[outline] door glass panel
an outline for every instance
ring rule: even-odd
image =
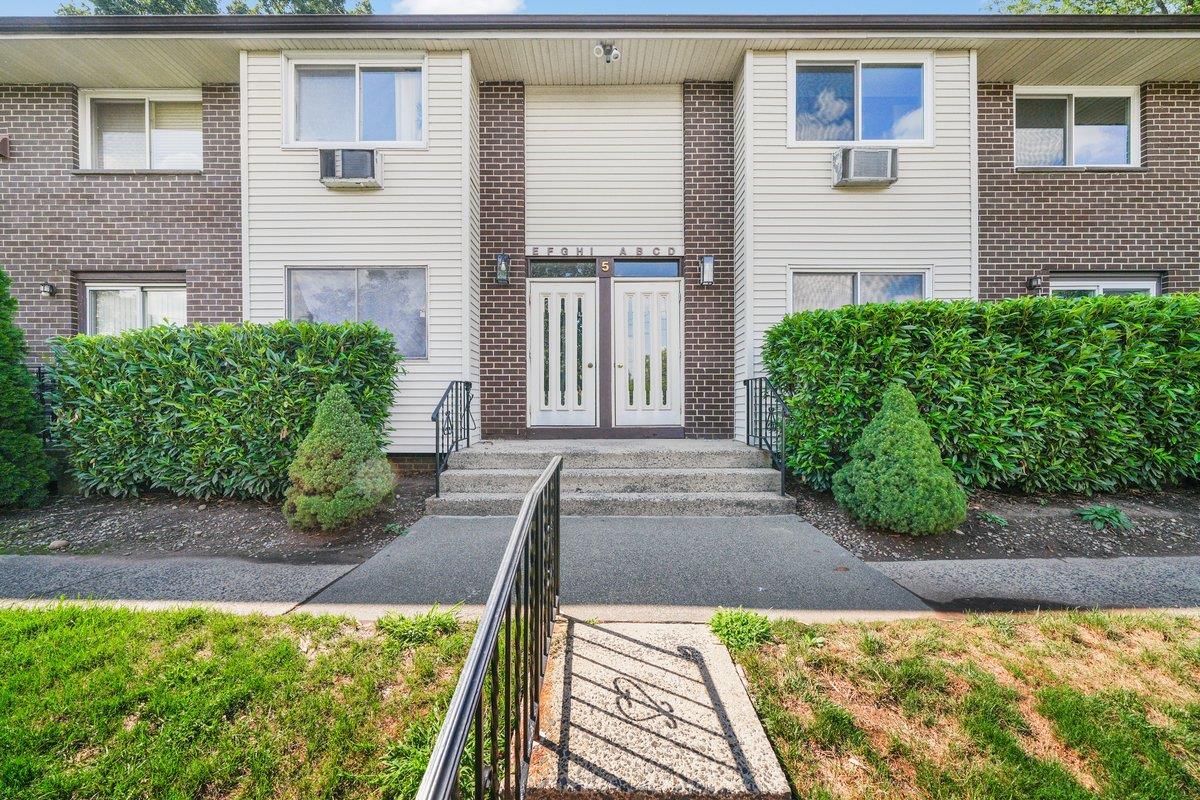
[[[643,345],[641,349],[642,359],[644,366],[643,370],[645,383],[644,388],[645,403],[647,407],[651,405],[652,379],[652,369],[651,364],[654,348],[652,342],[652,296],[644,295],[641,297],[642,303],[642,313]]]
[[[594,278],[596,274],[596,264],[594,260],[574,260],[552,261],[538,260],[531,262],[531,277],[536,278]]]
[[[543,407],[550,408],[550,343],[551,339],[550,326],[550,300],[547,296],[543,301],[543,367],[542,371],[543,379]]]
[[[566,390],[567,384],[567,342],[566,338],[567,324],[566,297],[561,297],[559,301],[559,369],[558,383],[559,389],[559,407],[565,407],[567,402]]]
[[[576,401],[578,406],[582,407],[583,403],[584,361],[584,319],[583,300],[580,296],[576,302]]]
[[[628,407],[633,408],[635,400],[634,362],[635,346],[635,332],[634,299],[632,295],[626,295],[626,320],[625,367],[627,375],[627,385]]]
[[[664,296],[659,299],[661,304],[660,313],[660,371],[662,403],[662,407],[668,407],[669,378],[668,333],[669,332],[667,304],[668,298]]]
[[[884,274],[863,272],[859,278],[859,303],[887,303],[925,299],[924,275],[919,273],[907,274]]]
[[[639,278],[660,277],[668,278],[679,277],[679,265],[677,260],[615,260],[613,266],[613,273],[615,277],[635,277]]]

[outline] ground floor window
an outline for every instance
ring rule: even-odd
[[[85,284],[86,314],[84,329],[89,334],[111,335],[130,330],[166,324],[177,325],[186,324],[186,289],[182,284],[121,284],[97,282]]]
[[[1068,298],[1090,297],[1100,295],[1159,295],[1159,280],[1155,277],[1146,277],[1094,276],[1082,276],[1072,276],[1052,277],[1050,283],[1050,291],[1052,296]]]
[[[823,309],[834,309],[848,305],[922,300],[928,297],[928,276],[925,271],[885,270],[792,270],[790,309],[795,312]]]
[[[288,317],[293,320],[319,322],[371,321],[394,334],[398,351],[407,359],[423,359],[428,357],[427,304],[426,268],[422,267],[400,267],[323,268],[293,268],[288,270]]]

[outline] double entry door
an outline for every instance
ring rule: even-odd
[[[681,281],[677,279],[601,277],[569,279],[530,278],[529,283],[528,344],[528,401],[530,426],[554,427],[675,427],[683,425]]]

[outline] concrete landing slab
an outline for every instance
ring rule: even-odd
[[[758,798],[764,800],[789,800],[790,789],[730,655],[706,627],[697,625],[620,623],[592,625],[569,619],[558,624],[542,697],[541,740],[535,745],[526,792],[529,800],[561,800],[568,792],[573,798]]]

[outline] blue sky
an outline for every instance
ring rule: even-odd
[[[432,0],[373,0],[375,11],[381,13],[436,9],[451,12],[462,10],[509,11],[515,8],[527,13],[832,13],[978,13],[982,10],[980,0],[805,0],[801,2],[782,0],[642,0],[591,0],[584,2],[565,2],[550,0]],[[0,15],[51,15],[63,0],[0,0]]]

